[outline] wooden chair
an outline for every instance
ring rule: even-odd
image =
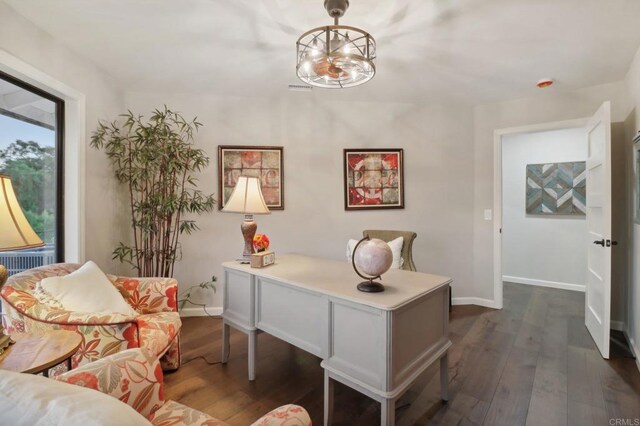
[[[404,238],[401,256],[404,261],[402,267],[405,270],[416,271],[416,267],[413,259],[412,252],[413,242],[417,235],[415,232],[407,231],[385,230],[363,230],[363,237],[369,236],[371,238],[376,238],[388,242],[400,237]]]

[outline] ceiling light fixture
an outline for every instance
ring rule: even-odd
[[[304,33],[297,41],[297,60],[296,73],[301,80],[310,85],[323,88],[344,88],[357,86],[370,80],[375,74],[376,43],[373,37],[365,31],[355,27],[339,25],[339,20],[349,7],[349,0],[324,0],[324,6],[330,17],[334,18],[334,25],[315,28]]]

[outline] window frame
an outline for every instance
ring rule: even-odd
[[[0,70],[0,79],[4,80],[11,84],[33,93],[54,103],[55,104],[56,124],[55,146],[56,158],[55,164],[56,198],[56,228],[55,258],[57,263],[64,262],[65,254],[64,204],[65,200],[64,195],[65,186],[64,177],[64,152],[65,119],[64,115],[65,109],[65,104],[64,100],[35,86],[25,82],[15,77]]]

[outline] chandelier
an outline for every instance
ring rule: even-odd
[[[334,18],[334,25],[315,28],[304,33],[297,41],[297,61],[296,72],[298,77],[304,82],[310,85],[323,88],[344,88],[357,86],[370,80],[375,74],[376,43],[373,37],[367,32],[355,27],[339,25],[339,20],[344,14],[349,6],[349,0],[325,0],[324,5],[330,17]]]

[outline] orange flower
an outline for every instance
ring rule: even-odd
[[[78,385],[84,387],[93,389],[98,390],[98,381],[96,376],[90,373],[82,372],[83,373],[78,373],[67,378],[66,381],[71,384]]]
[[[121,285],[128,291],[132,291],[138,288],[139,282],[138,280],[132,279],[124,279],[126,280],[121,280]]]
[[[123,336],[127,342],[128,343],[127,348],[135,348],[139,347],[139,345],[137,339],[137,332],[136,334],[137,329],[135,325],[132,325],[123,331]]]
[[[265,234],[258,234],[254,236],[253,242],[254,248],[258,251],[262,251],[266,250],[269,246],[270,242],[268,236]]]
[[[158,363],[155,368],[154,373],[156,379],[159,384],[159,388],[158,399],[162,401],[164,401],[164,393],[163,374],[162,369],[160,364]]]
[[[177,306],[177,302],[176,297],[177,289],[175,286],[171,286],[173,287],[168,288],[165,294],[168,298],[167,305],[171,310],[175,311]]]

